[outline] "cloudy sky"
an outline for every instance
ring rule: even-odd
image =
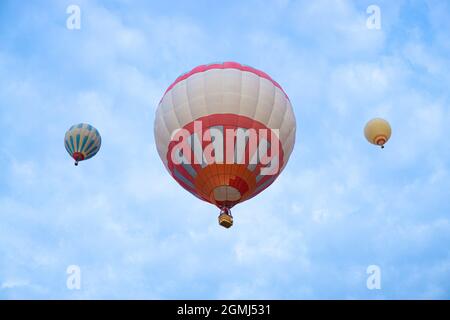
[[[205,0],[173,1],[0,1],[0,259],[0,299],[84,298],[215,299],[335,299],[450,298],[450,90],[450,5],[445,1],[209,1]],[[217,225],[217,209],[186,192],[169,176],[157,154],[153,134],[154,112],[165,89],[178,75],[198,65],[218,61],[237,61],[265,71],[284,87],[293,105],[297,120],[296,144],[288,166],[276,182],[261,195],[234,208],[235,226],[228,230]],[[64,133],[72,124],[86,121],[97,127],[103,138],[101,151],[94,158],[75,168],[63,145]],[[362,133],[365,122],[376,115],[389,120],[394,132],[384,151],[367,143]],[[71,30],[66,27],[67,7],[74,4],[81,9],[81,30]],[[71,291],[67,286],[67,268],[73,264],[81,269],[81,289]],[[381,269],[381,289],[367,289],[367,267],[376,264]],[[381,13],[381,29],[367,28],[367,6],[377,4]]]

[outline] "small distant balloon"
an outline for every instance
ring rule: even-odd
[[[385,119],[379,118],[374,118],[367,123],[364,129],[364,133],[366,138],[369,142],[382,148],[384,148],[384,146],[391,137],[391,127],[389,123]]]
[[[96,155],[100,148],[101,144],[101,137],[97,129],[92,126],[91,124],[82,123],[71,126],[70,129],[66,132],[64,142],[65,147],[70,156],[75,160],[76,167],[80,161],[86,160],[91,158]]]

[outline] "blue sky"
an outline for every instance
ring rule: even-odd
[[[87,298],[315,299],[354,299],[450,299],[450,149],[448,144],[450,116],[450,5],[445,1],[213,1],[0,1],[0,264],[0,299]],[[227,231],[217,225],[217,209],[187,193],[170,178],[157,154],[153,136],[154,112],[165,89],[178,75],[198,65],[218,61],[237,61],[265,71],[285,88],[298,118],[296,144],[288,166],[276,182],[259,196],[234,208],[235,226]],[[95,158],[74,167],[63,146],[64,133],[72,124],[89,121],[102,135],[102,148]],[[378,115],[391,121],[393,136],[383,151],[367,143],[362,133],[365,122]],[[81,30],[66,29],[66,8],[73,3],[81,8]],[[366,28],[366,8],[373,3],[381,8],[381,30]],[[66,267],[77,264],[81,270],[81,290],[68,290]],[[378,265],[381,270],[381,290],[371,290],[366,287],[368,265]]]

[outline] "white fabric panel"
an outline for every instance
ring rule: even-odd
[[[191,115],[188,96],[187,94],[186,81],[182,81],[175,86],[170,92],[172,96],[172,102],[175,113],[179,123],[181,127],[189,123],[193,120]]]
[[[209,114],[206,102],[205,93],[205,81],[203,73],[198,73],[191,76],[187,79],[181,82],[186,82],[188,99],[189,99],[189,104],[190,110],[192,117],[191,121],[192,121],[208,114]]]
[[[270,116],[270,118],[267,124],[266,124],[269,128],[274,129],[280,129],[287,107],[287,101],[288,101],[284,93],[277,87],[276,86],[275,92],[276,90],[275,96],[273,110]]]
[[[258,102],[254,119],[266,125],[267,125],[270,116],[274,107],[275,95],[275,87],[273,83],[267,79],[261,78],[260,81],[260,86]]]
[[[283,119],[280,128],[280,139],[281,141],[285,141],[287,139],[288,135],[293,127],[295,127],[295,116],[292,110],[292,107],[289,101],[287,101],[287,108]]]
[[[169,132],[169,134],[172,134],[176,129],[180,128],[180,124],[177,118],[173,107],[172,100],[172,95],[169,91],[165,96],[161,104],[161,107],[163,111],[163,116],[167,129]]]
[[[239,112],[241,96],[242,71],[235,69],[222,69],[223,93],[223,104],[220,110],[220,113],[227,113],[238,114]]]
[[[223,110],[222,105],[223,107],[223,88],[222,69],[214,69],[203,72],[204,76],[205,83],[204,88],[205,86],[205,97],[208,110],[210,114],[219,113]]]
[[[157,149],[158,152],[160,157],[163,161],[167,168],[167,164],[166,155],[168,149],[168,145],[170,141],[170,136],[167,130],[163,117],[162,118],[161,108],[158,108],[155,119],[154,130],[155,134],[155,138]]]
[[[156,111],[154,127],[155,128],[155,132],[157,132],[159,136],[163,138],[170,139],[170,133],[167,127],[163,116],[163,112],[162,108],[158,107],[157,111]]]
[[[242,87],[239,114],[248,117],[253,118],[256,111],[257,102],[259,94],[260,81],[260,77],[253,73],[244,71],[242,74]]]

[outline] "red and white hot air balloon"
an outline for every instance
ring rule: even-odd
[[[296,121],[290,100],[279,84],[264,72],[235,62],[226,62],[199,66],[177,78],[167,89],[158,106],[155,118],[154,131],[157,149],[164,164],[174,179],[185,189],[197,197],[220,208],[219,223],[225,227],[230,227],[233,222],[230,209],[237,204],[255,196],[272,184],[286,165],[293,149],[295,141]]]

